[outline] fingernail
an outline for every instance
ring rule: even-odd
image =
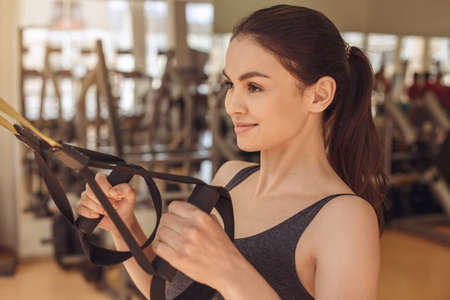
[[[114,203],[112,204],[113,208],[117,209],[118,208],[118,204],[116,203]]]
[[[90,214],[90,216],[96,218],[94,217],[98,217],[98,214],[93,212]]]

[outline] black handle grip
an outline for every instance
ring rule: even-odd
[[[84,217],[85,216],[79,216],[76,221],[76,224],[79,230],[84,233],[87,234],[91,233],[96,227],[102,219],[104,215],[101,215],[97,218],[93,219]],[[116,171],[113,170],[109,175],[107,178],[113,187],[114,186],[121,183],[128,183],[134,175],[130,173],[120,173]]]

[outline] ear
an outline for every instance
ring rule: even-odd
[[[336,89],[336,83],[333,78],[328,76],[324,76],[317,81],[312,88],[313,92],[313,98],[311,104],[311,111],[319,113],[325,110],[331,103],[334,98],[335,93]]]

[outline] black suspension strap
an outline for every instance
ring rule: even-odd
[[[194,177],[155,172],[147,170],[137,165],[129,165],[122,159],[115,156],[56,142],[44,136],[10,107],[0,98],[0,107],[5,113],[19,121],[26,127],[24,128],[16,124],[13,126],[0,115],[0,125],[14,133],[17,138],[32,150],[38,164],[39,169],[50,194],[56,205],[64,217],[77,231],[84,251],[91,263],[100,266],[108,266],[122,263],[133,256],[141,268],[147,273],[153,276],[149,293],[152,300],[165,300],[165,290],[166,282],[173,279],[177,271],[161,258],[156,256],[153,261],[149,261],[143,250],[147,248],[154,239],[162,212],[162,202],[160,193],[153,178],[180,183],[196,185],[187,201],[209,214],[214,207],[223,219],[225,232],[234,241],[234,226],[233,211],[229,194],[225,188],[209,185]],[[130,251],[117,251],[101,247],[90,242],[87,235],[92,232],[101,220],[102,216],[96,219],[90,219],[80,216],[75,220],[72,208],[62,187],[42,156],[42,152],[49,152],[56,155],[63,163],[80,174],[89,186],[119,231]],[[156,225],[152,233],[144,244],[139,245],[96,182],[90,167],[113,170],[108,177],[108,181],[113,185],[130,181],[133,176],[138,175],[144,179],[149,190],[156,213]],[[196,299],[211,299],[217,292],[213,289],[200,283],[194,282],[175,299],[179,300]]]

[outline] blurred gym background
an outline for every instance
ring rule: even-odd
[[[378,299],[450,299],[450,188],[450,2],[442,0],[377,0],[321,0],[276,1],[269,0],[0,0],[0,96],[13,106],[44,133],[54,139],[121,156],[128,162],[139,164],[149,169],[198,177],[208,182],[222,162],[232,159],[258,160],[254,153],[242,153],[236,147],[234,133],[223,109],[223,102],[226,90],[221,81],[225,53],[233,24],[256,8],[283,3],[302,5],[322,11],[335,23],[348,43],[365,49],[372,63],[375,75],[373,94],[373,117],[385,144],[384,168],[392,183],[388,197],[387,226],[381,241],[382,256]],[[31,153],[8,132],[0,129],[0,258],[0,299],[142,299],[121,267],[99,268],[86,261],[75,234],[58,213],[39,175],[36,163]],[[74,204],[84,188],[84,182],[74,173],[49,156],[47,160]],[[155,217],[148,194],[141,180],[134,178],[133,185],[139,190],[136,212],[144,227],[151,233]],[[183,199],[191,192],[187,186],[158,182],[166,203],[175,199]],[[91,237],[99,244],[111,246],[110,239],[98,230]]]

